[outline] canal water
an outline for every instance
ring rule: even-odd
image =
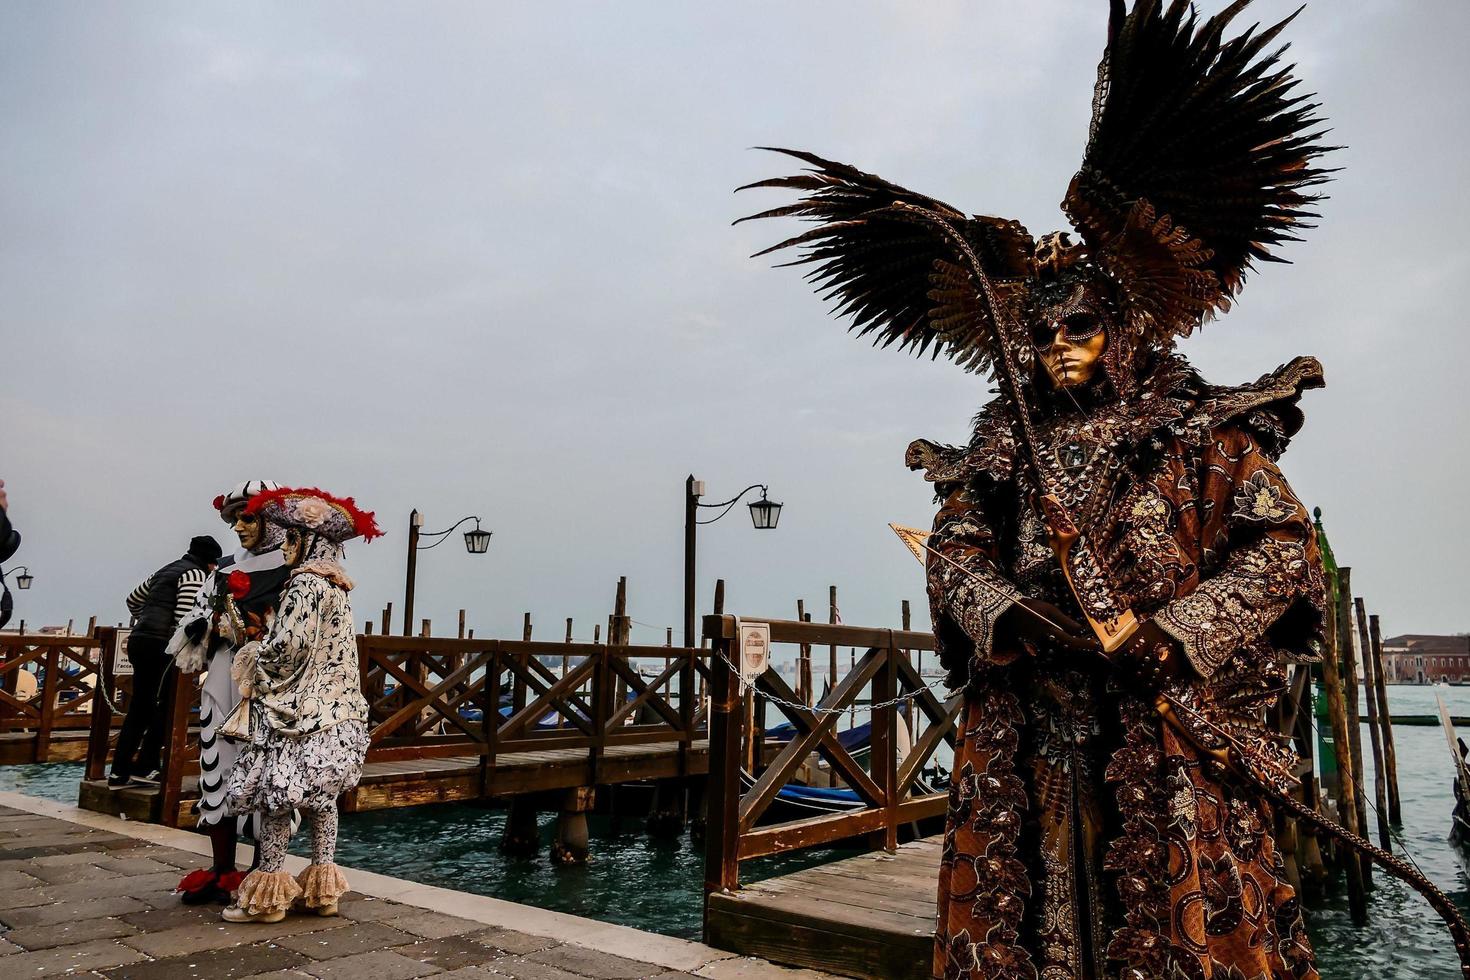
[[[591,822],[593,861],[583,868],[554,867],[545,854],[527,859],[508,859],[497,850],[505,811],[461,805],[430,806],[343,816],[339,862],[417,881],[486,895],[686,938],[699,936],[703,881],[702,848],[685,836],[675,841],[657,841],[642,833],[640,821],[594,817]],[[1369,902],[1369,925],[1359,931],[1350,922],[1345,892],[1312,899],[1308,920],[1324,979],[1433,980],[1458,976],[1451,939],[1423,898],[1401,882],[1379,875]],[[1404,823],[1396,852],[1412,855],[1427,875],[1470,913],[1470,885],[1447,836],[1453,802],[1450,754],[1439,727],[1398,727],[1395,732]],[[74,803],[80,764],[0,767],[0,788]],[[1443,695],[1453,714],[1470,716],[1470,688],[1392,687],[1390,709],[1401,715],[1435,715],[1435,693]],[[839,857],[843,851],[806,852],[798,859],[765,859],[742,865],[742,880],[754,880]],[[542,818],[543,842],[551,841],[553,816]],[[1371,802],[1371,756],[1365,732],[1364,750]],[[303,833],[295,843],[302,854],[308,841]]]

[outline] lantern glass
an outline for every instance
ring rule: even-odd
[[[762,498],[749,504],[750,511],[753,523],[755,529],[776,529],[783,504],[768,500],[763,492]]]
[[[33,576],[27,573],[16,576],[16,584],[19,589],[26,590],[30,588],[33,581]]]
[[[477,522],[476,528],[464,534],[467,551],[471,554],[481,554],[486,553],[493,533],[480,529]]]

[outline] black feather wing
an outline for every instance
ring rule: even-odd
[[[1238,0],[1203,22],[1186,0],[1139,0],[1123,18],[1116,2],[1109,44],[1099,70],[1090,135],[1083,163],[1072,182],[1062,206],[1091,249],[1116,267],[1130,262],[1130,248],[1143,248],[1150,271],[1145,277],[1177,295],[1150,298],[1174,332],[1186,332],[1204,311],[1224,308],[1254,261],[1279,261],[1272,249],[1309,225],[1317,195],[1312,189],[1326,181],[1331,171],[1316,166],[1315,160],[1327,150],[1314,96],[1299,94],[1292,66],[1281,63],[1286,47],[1271,47],[1296,14],[1262,31],[1258,25],[1233,38],[1225,38],[1227,27],[1251,0]],[[1198,275],[1172,279],[1162,273],[1171,251],[1186,260],[1182,267],[1212,275],[1215,288],[1201,290]],[[1140,235],[1140,200],[1164,230],[1158,236]]]
[[[1020,223],[1000,218],[968,216],[949,205],[846,165],[800,151],[766,147],[810,165],[800,174],[759,181],[739,189],[770,188],[798,191],[799,200],[739,220],[794,217],[810,221],[816,226],[756,253],[759,257],[794,247],[801,253],[786,265],[807,266],[807,278],[824,298],[834,302],[834,314],[851,317],[851,329],[861,336],[874,335],[874,344],[949,356],[969,370],[988,371],[992,333],[982,316],[973,285],[952,250],[938,234],[918,222],[894,219],[895,205],[918,209],[940,218],[960,232],[970,244],[1002,297],[1018,296],[1031,269],[1035,242]]]

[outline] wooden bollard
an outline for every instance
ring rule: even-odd
[[[1379,617],[1374,614],[1369,617],[1370,629],[1370,645],[1375,667],[1375,691],[1378,703],[1380,725],[1384,740],[1384,765],[1387,787],[1389,820],[1392,825],[1401,826],[1402,820],[1397,773],[1396,752],[1391,713],[1388,702]]]
[[[1374,807],[1380,847],[1387,851],[1391,850],[1391,837],[1389,825],[1381,725],[1378,707],[1377,686],[1364,602],[1360,596],[1354,599],[1359,645],[1362,655],[1363,679],[1371,748],[1375,767],[1374,792]]]
[[[554,863],[562,865],[581,865],[587,862],[589,851],[589,837],[587,823],[587,814],[593,807],[595,799],[595,787],[591,786],[569,788],[563,794],[556,826],[556,836],[551,849],[551,858]]]
[[[1352,624],[1351,587],[1351,567],[1340,566],[1338,570],[1338,607],[1337,612],[1339,649],[1342,655],[1342,679],[1354,775],[1357,791],[1355,798],[1357,833],[1361,836],[1368,834],[1367,797],[1359,704],[1359,684],[1358,661]],[[1359,857],[1365,891],[1373,889],[1372,862],[1365,854]]]
[[[540,839],[536,808],[532,797],[527,795],[517,795],[512,798],[502,836],[500,847],[502,852],[517,856],[534,856],[539,849]]]
[[[1322,663],[1323,685],[1327,700],[1337,766],[1338,789],[1337,804],[1339,822],[1351,832],[1360,834],[1357,816],[1357,782],[1353,768],[1343,683],[1339,669],[1340,651],[1338,620],[1334,609],[1325,618],[1326,645]],[[1367,924],[1366,898],[1361,866],[1354,855],[1348,854],[1342,862],[1346,876],[1351,917],[1356,925],[1362,926]]]

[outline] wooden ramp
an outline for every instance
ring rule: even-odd
[[[344,797],[344,812],[357,812],[443,802],[449,802],[645,780],[704,775],[708,769],[708,740],[693,740],[681,768],[679,746],[662,743],[611,745],[601,751],[595,763],[586,749],[565,749],[500,754],[488,772],[477,755],[366,763],[359,786]],[[79,803],[83,808],[150,822],[161,822],[161,789],[154,785],[109,791],[105,779],[82,781]],[[183,779],[177,825],[191,826],[194,818],[188,816],[198,796],[197,775]]]
[[[895,853],[873,852],[747,885],[734,892],[710,892],[706,908],[706,941],[715,947],[784,964],[858,977],[885,978],[930,978],[941,836],[901,845]]]

